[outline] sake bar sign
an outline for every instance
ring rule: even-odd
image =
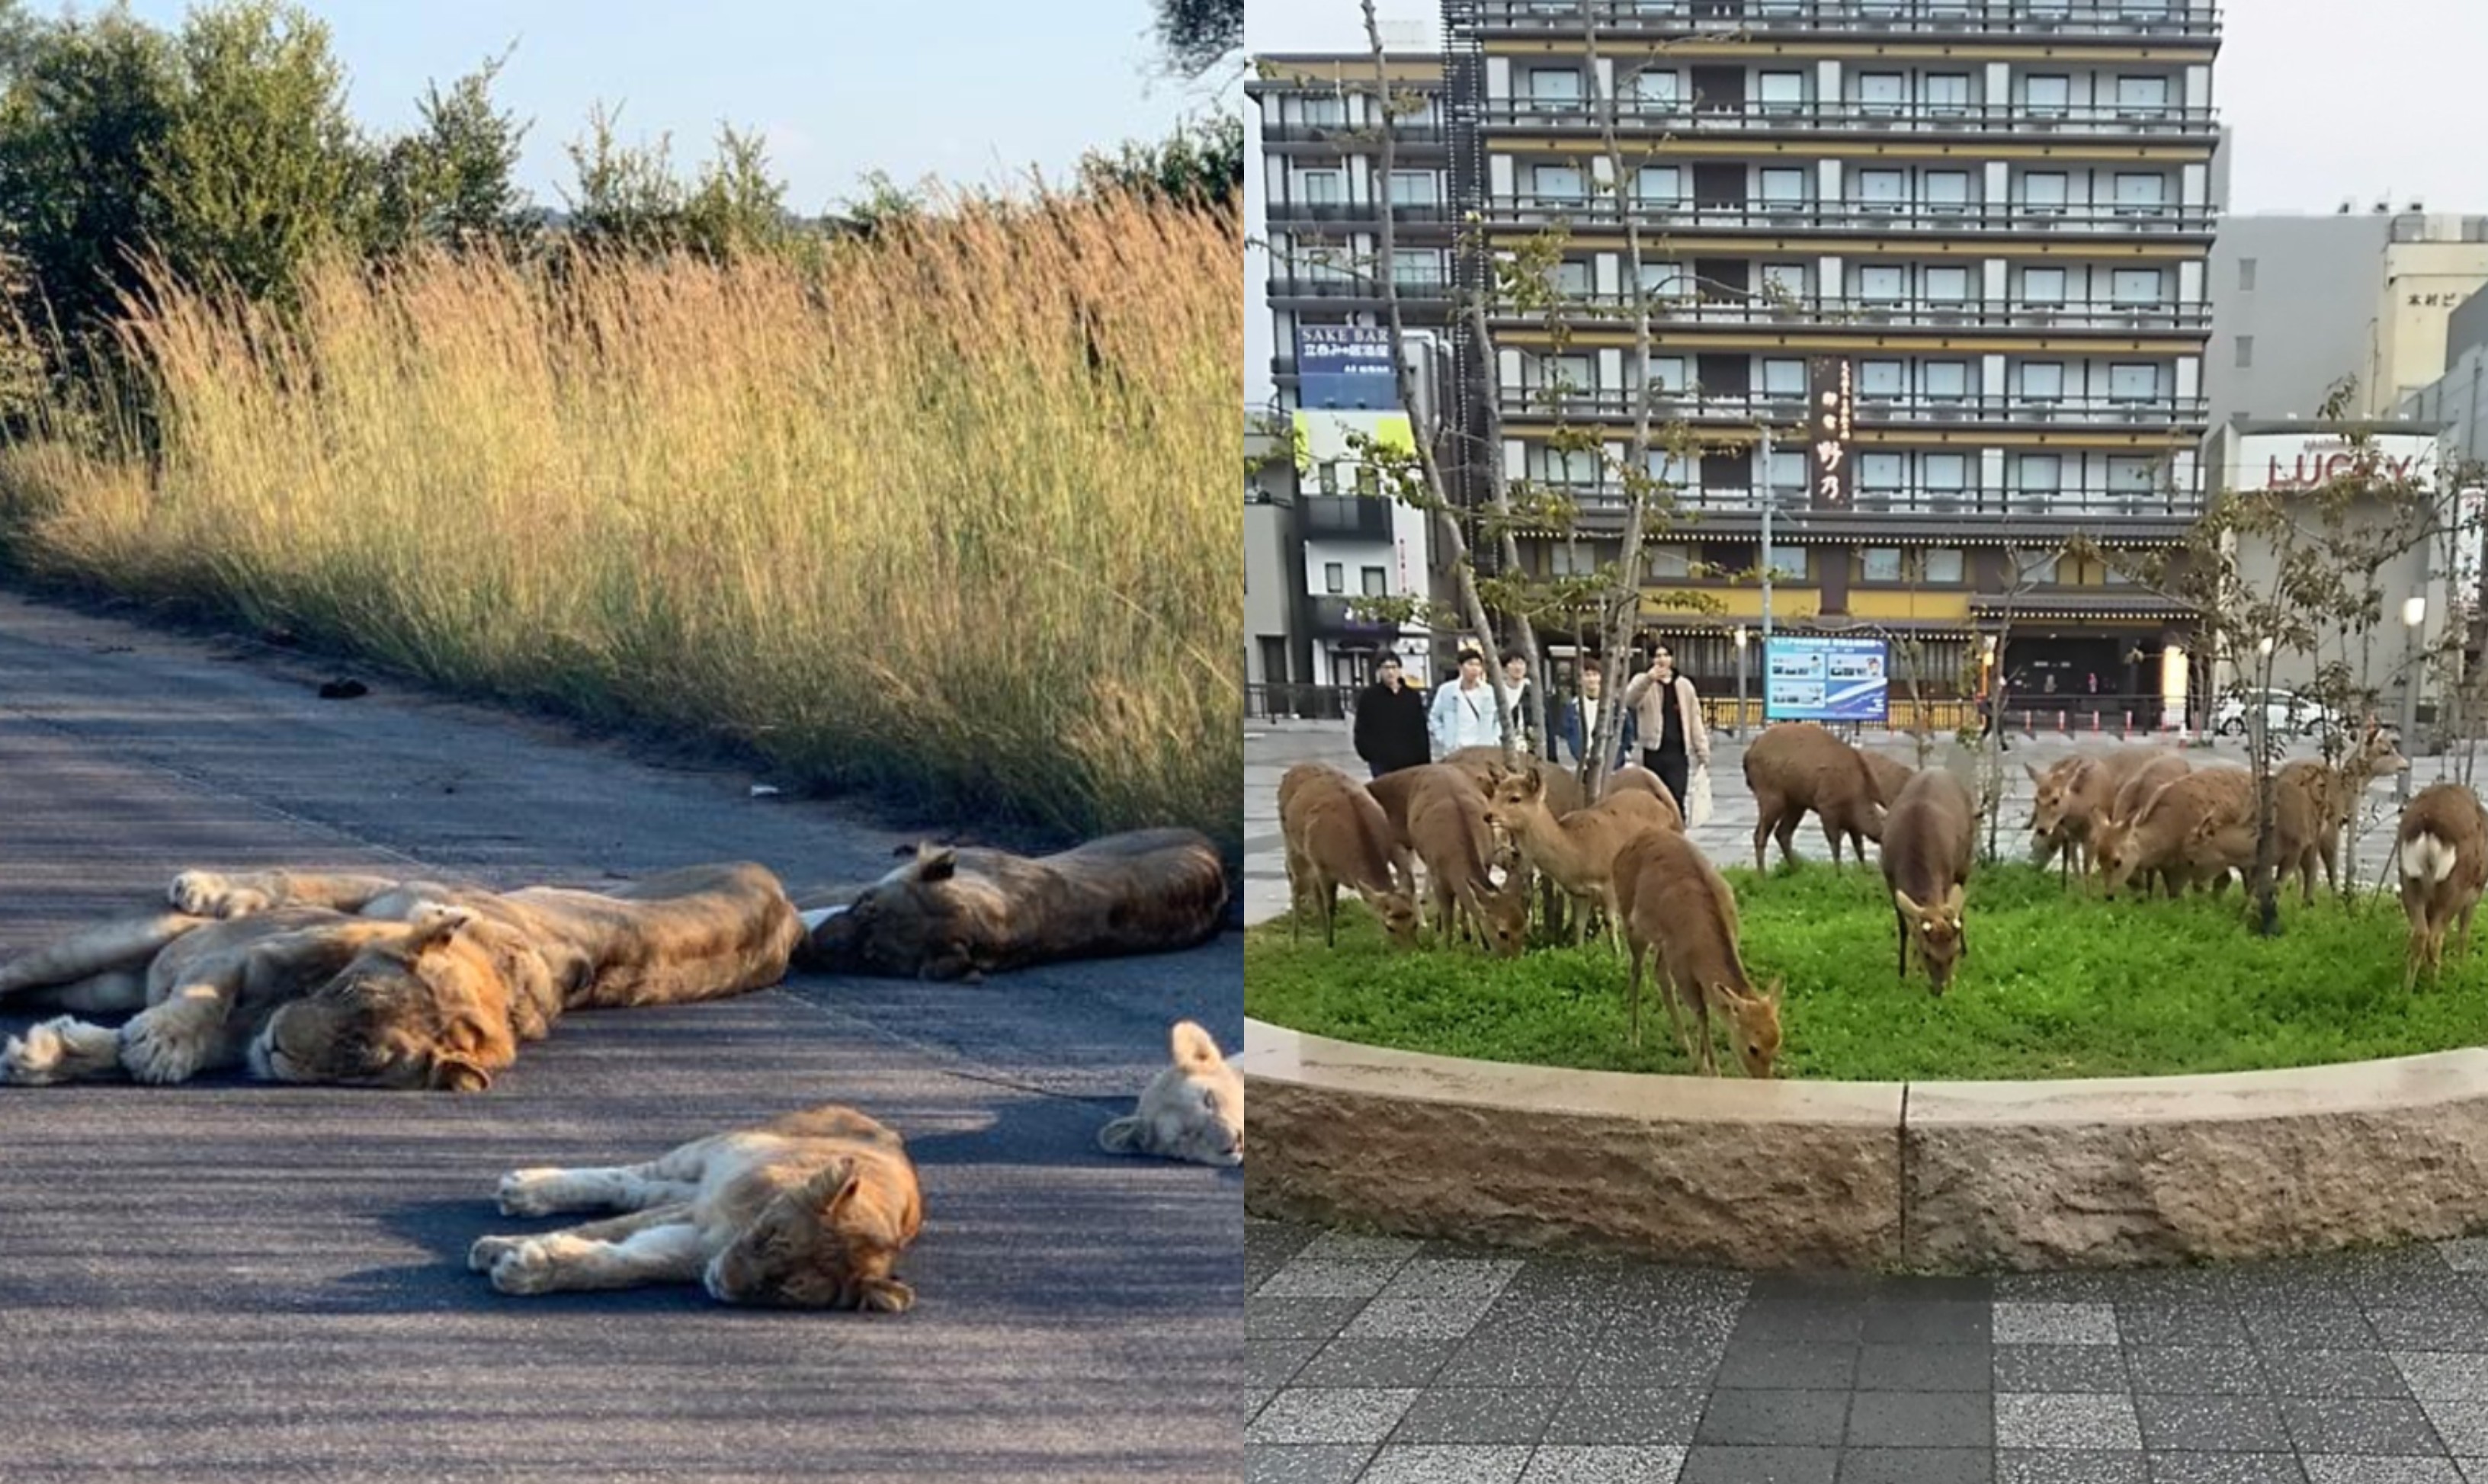
[[[1848,357],[1814,357],[1809,362],[1807,462],[1810,503],[1815,509],[1852,509],[1855,488],[1853,443],[1854,382],[1853,362]]]
[[[2432,481],[2437,469],[2438,440],[2432,434],[2378,434],[2356,441],[2332,432],[2304,434],[2249,434],[2238,436],[2227,481],[2237,490],[2312,490],[2343,478],[2370,472],[2376,479],[2424,485]]]

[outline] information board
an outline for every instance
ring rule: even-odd
[[[1888,717],[1888,643],[1880,637],[1838,635],[1774,634],[1765,644],[1765,720],[1811,720],[1826,722],[1886,721]]]

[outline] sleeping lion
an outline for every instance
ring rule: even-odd
[[[569,1009],[686,1002],[739,994],[778,983],[805,929],[776,877],[753,863],[693,866],[606,892],[541,886],[507,892],[355,875],[182,873],[168,890],[174,911],[99,926],[0,966],[0,1003],[17,995],[70,1012],[0,1046],[0,1082],[34,1085],[122,1077],[160,1084],[244,1064],[268,1080],[479,1091]],[[136,1011],[118,1030],[77,1017]]]
[[[855,1109],[828,1104],[759,1125],[692,1141],[650,1162],[631,1166],[521,1169],[503,1176],[496,1190],[500,1212],[515,1217],[598,1209],[633,1213],[536,1236],[486,1236],[473,1243],[467,1261],[500,1292],[518,1295],[698,1281],[713,1300],[732,1304],[903,1312],[913,1304],[914,1291],[891,1269],[920,1231],[923,1209],[914,1167],[898,1134]]]
[[[1170,1034],[1172,1064],[1158,1072],[1141,1093],[1134,1114],[1111,1121],[1099,1131],[1098,1145],[1109,1153],[1147,1155],[1218,1166],[1234,1166],[1244,1163],[1244,1091],[1242,1076],[1224,1059],[1213,1038],[1200,1023],[1188,1020],[1175,1022]]]

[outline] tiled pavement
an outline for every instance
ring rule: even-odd
[[[1412,1484],[2488,1484],[2488,1240],[2243,1267],[1963,1278],[1780,1277],[1597,1259],[1553,1259],[1336,1234],[1255,1219],[1247,1225],[1250,1479]]]

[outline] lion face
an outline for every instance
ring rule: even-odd
[[[777,1307],[902,1312],[912,1305],[914,1293],[891,1270],[905,1240],[902,1215],[867,1189],[858,1162],[839,1160],[802,1185],[775,1195],[731,1243],[709,1260],[702,1284],[711,1297],[724,1303]]]
[[[1134,1115],[1110,1122],[1099,1134],[1099,1144],[1109,1152],[1148,1154],[1215,1166],[1234,1166],[1244,1163],[1244,1088],[1241,1074],[1225,1062],[1212,1037],[1195,1022],[1177,1022],[1171,1035],[1173,1065],[1160,1072],[1145,1090]]]
[[[968,944],[968,913],[947,885],[956,876],[956,854],[951,849],[919,846],[909,860],[864,889],[850,905],[812,929],[811,943],[824,966],[834,970],[947,979],[971,975],[977,970]]]
[[[473,919],[455,908],[418,908],[404,937],[367,944],[342,970],[309,996],[280,1007],[249,1048],[252,1069],[264,1078],[294,1082],[327,1082],[404,1089],[480,1091],[490,1085],[493,1070],[514,1061],[516,1049],[505,1021],[496,1026],[473,990],[494,973],[488,958],[466,937]]]

